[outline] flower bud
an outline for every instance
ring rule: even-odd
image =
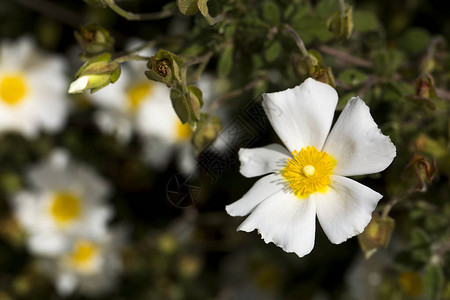
[[[80,93],[89,90],[93,93],[102,88],[106,86],[110,83],[114,83],[119,78],[121,70],[119,64],[115,62],[110,62],[111,55],[108,53],[104,53],[93,58],[86,62],[79,70],[76,75],[78,78],[73,82],[71,84],[68,93]]]
[[[395,221],[389,217],[380,217],[377,213],[373,213],[372,219],[365,229],[364,232],[358,235],[358,240],[359,244],[365,255],[366,259],[370,258],[379,248],[388,246],[395,224]]]
[[[75,31],[75,37],[78,42],[84,51],[80,54],[81,60],[85,61],[93,57],[102,53],[108,52],[112,52],[114,49],[114,38],[110,35],[108,31],[100,26],[95,24],[90,24],[85,26],[81,26],[79,31]]]
[[[352,33],[353,29],[353,10],[351,6],[345,5],[344,14],[343,16],[340,11],[334,12],[328,19],[326,24],[329,31],[335,34],[336,38],[344,38],[349,39]]]

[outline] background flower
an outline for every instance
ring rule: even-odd
[[[36,136],[41,129],[47,132],[55,132],[61,130],[65,122],[67,116],[69,105],[66,93],[67,83],[65,76],[66,63],[61,57],[54,54],[42,54],[31,38],[24,37],[15,41],[2,40],[0,44],[0,131],[15,131],[31,137]]]

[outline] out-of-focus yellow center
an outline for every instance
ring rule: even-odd
[[[58,225],[63,226],[75,220],[80,216],[81,212],[81,202],[79,198],[75,195],[71,193],[63,192],[58,192],[53,195],[51,200],[51,204],[50,208],[51,214],[54,220]]]
[[[326,192],[329,186],[332,172],[336,165],[336,160],[331,156],[325,152],[318,151],[315,147],[307,147],[301,149],[299,153],[297,150],[292,152],[293,158],[289,158],[286,163],[286,166],[282,169],[281,173],[288,182],[290,187],[298,198],[303,199],[312,194],[318,192]]]
[[[150,82],[142,82],[131,87],[127,92],[129,109],[132,111],[134,111],[138,110],[143,100],[150,96],[154,89],[154,85]]]
[[[0,76],[0,100],[9,105],[16,105],[22,101],[27,91],[27,86],[25,78],[22,74],[19,73],[15,74],[8,74],[4,76]]]
[[[75,243],[72,251],[69,255],[68,259],[68,263],[77,270],[82,272],[91,271],[93,268],[100,251],[100,247],[94,243],[86,240],[80,240]]]
[[[181,121],[177,119],[176,134],[176,139],[179,141],[185,141],[191,138],[192,134],[193,133],[191,128],[188,123],[181,123]]]

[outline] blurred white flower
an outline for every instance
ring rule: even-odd
[[[309,78],[300,86],[280,92],[263,95],[263,106],[272,126],[288,150],[279,144],[272,144],[265,147],[252,149],[242,149],[238,152],[241,163],[240,173],[247,177],[252,177],[269,174],[258,181],[241,199],[226,207],[227,212],[233,216],[251,215],[239,226],[238,230],[249,232],[257,229],[266,243],[273,242],[287,252],[294,252],[301,257],[311,252],[314,246],[316,215],[325,233],[331,242],[338,244],[362,232],[371,219],[371,215],[382,195],[363,185],[344,176],[354,176],[380,172],[389,166],[396,154],[396,150],[389,137],[383,135],[372,117],[366,104],[357,97],[349,100],[330,133],[331,124],[338,99],[336,91],[330,86]]]
[[[38,164],[30,169],[27,174],[31,189],[17,194],[12,200],[12,204],[16,217],[28,234],[28,245],[31,252],[38,255],[53,256],[59,255],[71,247],[71,240],[73,236],[82,236],[89,239],[102,238],[107,232],[107,223],[113,212],[104,201],[110,191],[109,185],[90,168],[70,160],[67,153],[60,150],[53,153],[50,158]]]
[[[189,125],[181,123],[173,108],[170,97],[170,89],[163,84],[148,80],[145,75],[146,66],[145,62],[130,62],[122,67],[122,74],[117,82],[91,95],[92,100],[100,109],[95,115],[95,120],[100,129],[107,134],[115,135],[119,141],[126,143],[135,131],[142,140],[144,145],[143,155],[145,160],[156,169],[164,169],[175,154],[178,167],[182,173],[193,173],[196,167],[196,163],[193,146],[190,142],[192,131]],[[210,76],[206,76],[197,83],[205,89],[205,103],[211,98],[212,85]],[[156,52],[148,50],[139,52],[140,55],[150,56]],[[135,40],[132,46],[136,46]]]
[[[36,136],[40,129],[49,132],[55,132],[62,129],[67,115],[69,103],[66,95],[67,83],[64,73],[65,65],[62,59],[54,55],[43,55],[30,38],[21,38],[15,42],[5,41],[0,41],[0,131],[15,131],[30,137]]]
[[[63,253],[55,258],[42,260],[40,266],[42,270],[55,280],[56,287],[58,292],[61,296],[68,296],[72,294],[76,291],[85,295],[99,295],[113,289],[116,284],[122,268],[121,251],[125,238],[123,231],[115,229],[107,232],[102,236],[95,239],[91,239],[83,237],[75,237],[71,240],[70,247]]]

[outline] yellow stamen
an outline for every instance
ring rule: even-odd
[[[71,193],[63,192],[56,192],[53,196],[51,200],[50,211],[53,218],[56,223],[61,226],[65,226],[75,220],[80,216],[81,212],[81,202],[79,198],[75,195]]]
[[[184,141],[190,139],[193,133],[191,128],[189,124],[187,123],[181,123],[181,121],[177,119],[176,134],[176,139],[179,141]]]
[[[336,165],[336,160],[331,156],[325,152],[318,151],[315,147],[308,147],[300,149],[300,153],[296,150],[292,152],[293,158],[289,158],[286,163],[286,166],[282,169],[281,173],[288,182],[290,187],[298,198],[303,199],[312,194],[318,192],[326,192],[330,183],[330,177],[334,168]]]
[[[0,100],[9,105],[16,105],[22,101],[27,91],[27,86],[26,81],[23,75],[19,74],[8,74],[8,75],[0,77]]]
[[[72,251],[67,258],[67,262],[78,271],[85,272],[91,271],[93,269],[95,261],[99,254],[100,250],[99,246],[89,241],[85,240],[80,240],[75,243]]]
[[[144,82],[135,85],[130,88],[127,93],[128,99],[128,103],[130,110],[134,111],[138,110],[143,100],[150,96],[154,89],[154,85],[150,82]]]

